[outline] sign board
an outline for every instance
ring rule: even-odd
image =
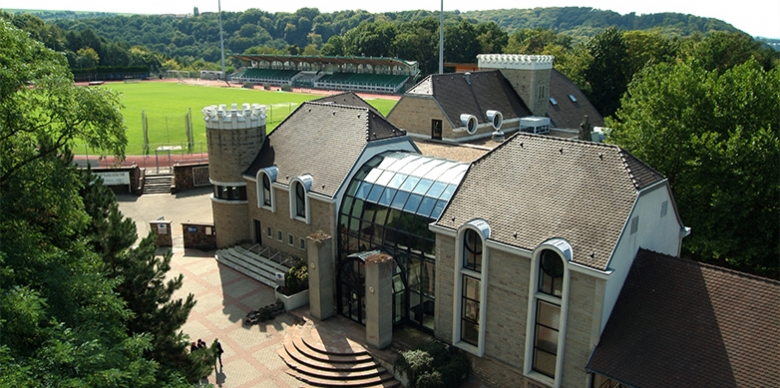
[[[161,224],[157,224],[158,234],[159,234],[163,235],[168,233],[167,230],[167,224],[163,223],[159,223]]]
[[[276,272],[275,275],[275,279],[277,283],[280,287],[283,287],[285,283],[285,273],[281,272]]]
[[[95,172],[95,174],[99,176],[103,179],[104,185],[110,185],[108,186],[119,185],[130,185],[130,171],[122,171],[120,172]]]
[[[192,226],[188,226],[187,229],[188,232],[191,233],[196,233],[198,229],[196,228],[198,227]]]

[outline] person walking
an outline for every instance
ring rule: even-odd
[[[220,369],[222,369],[223,365],[221,356],[224,352],[224,351],[221,344],[218,339],[215,339],[214,344],[213,346],[216,357],[216,358],[215,362],[217,359],[219,361]]]

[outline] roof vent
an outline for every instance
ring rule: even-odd
[[[471,84],[470,79],[471,74],[470,72],[466,72],[465,74],[465,78],[466,82],[470,85]]]
[[[500,129],[503,123],[503,116],[501,112],[494,110],[487,110],[486,114],[488,118],[492,123],[493,127],[497,130]]]
[[[460,118],[462,123],[466,128],[466,129],[469,134],[473,134],[477,131],[478,121],[476,117],[472,115],[466,114],[461,114]]]
[[[505,138],[504,133],[504,132],[500,130],[497,130],[492,133],[492,140],[499,143],[503,142]]]

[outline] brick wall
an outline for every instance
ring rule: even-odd
[[[397,104],[391,113],[387,118],[393,125],[408,132],[431,138],[431,123],[432,119],[438,119],[442,120],[443,132],[443,137],[449,137],[452,132],[452,128],[447,119],[432,97],[416,97],[404,96]]]
[[[604,291],[606,284],[604,280],[594,278],[581,273],[571,272],[570,277],[569,299],[567,319],[566,338],[564,353],[562,387],[577,386],[584,386],[586,375],[584,368],[593,349],[597,344],[600,325],[600,320]]]
[[[230,247],[242,242],[250,240],[250,230],[249,217],[246,210],[246,202],[234,201],[227,203],[212,199],[212,206],[214,226],[218,232],[216,239],[217,248],[221,248]]]
[[[203,185],[203,178],[195,179],[193,169],[197,169],[197,173],[203,173],[208,174],[208,163],[199,163],[195,164],[178,164],[173,167],[174,179],[174,192],[177,192],[192,189]],[[208,184],[208,180],[206,176],[205,182]],[[201,181],[199,185],[199,181]]]
[[[435,337],[447,343],[452,343],[453,322],[454,282],[455,239],[441,234],[436,234],[436,254],[437,258],[435,279],[436,289],[434,333]]]
[[[213,224],[204,224],[182,223],[182,230],[183,234],[184,248],[192,248],[207,251],[216,249],[216,236]]]
[[[208,145],[210,174],[211,179],[221,182],[243,182],[242,174],[252,163],[260,150],[263,143],[265,132],[265,126],[247,129],[206,129]]]

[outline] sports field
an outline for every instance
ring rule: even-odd
[[[100,86],[114,90],[122,94],[123,112],[127,128],[128,145],[126,151],[126,155],[139,155],[143,153],[142,110],[147,115],[148,133],[151,153],[159,146],[181,146],[183,152],[187,152],[187,140],[185,118],[189,108],[191,115],[195,147],[191,151],[197,153],[206,151],[206,140],[205,127],[201,111],[205,106],[236,103],[240,105],[244,103],[256,103],[268,106],[267,130],[272,130],[303,102],[322,97],[316,94],[282,92],[253,89],[233,88],[162,82],[142,82],[138,83],[111,83]],[[397,101],[382,99],[366,100],[384,114],[388,114]],[[87,152],[82,145],[76,145],[73,153],[80,154]],[[95,150],[89,150],[89,154],[100,154]]]

